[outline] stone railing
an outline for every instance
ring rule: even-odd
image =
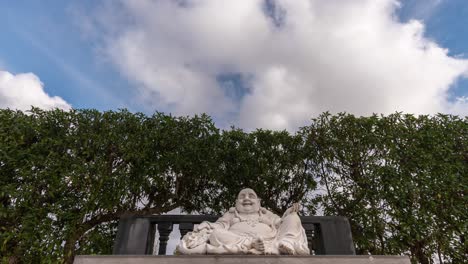
[[[215,222],[220,216],[198,215],[156,215],[154,216],[140,216],[122,217],[119,223],[117,236],[115,241],[113,255],[155,255],[153,251],[156,231],[157,228],[159,235],[159,244],[158,255],[166,255],[166,249],[169,236],[173,229],[173,224],[178,224],[180,232],[182,237],[188,232],[193,230],[194,226],[204,221]],[[345,217],[335,216],[301,216],[301,220],[307,236],[309,248],[316,255],[355,255],[354,245],[352,241],[352,237],[349,222]]]

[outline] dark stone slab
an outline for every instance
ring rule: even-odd
[[[113,254],[117,255],[121,254],[132,255],[140,255],[151,254],[154,237],[154,227],[151,223],[147,218],[122,217],[119,222],[118,231],[114,245]]]

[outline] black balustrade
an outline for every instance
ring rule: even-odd
[[[159,246],[158,255],[165,255],[169,236],[173,229],[173,224],[178,224],[182,238],[187,233],[193,230],[194,226],[204,221],[215,222],[220,216],[200,215],[156,215],[154,216],[127,216],[120,219],[117,236],[115,241],[113,254],[118,255],[143,255],[154,254],[153,250],[156,228],[159,233]],[[309,248],[311,252],[317,255],[354,255],[355,253],[349,222],[345,217],[333,216],[301,216],[301,221],[306,233]]]

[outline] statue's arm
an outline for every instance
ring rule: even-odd
[[[300,204],[298,203],[294,203],[291,207],[287,209],[283,215],[283,218],[290,214],[294,213],[298,213],[300,209]]]
[[[216,221],[213,225],[216,225],[217,228],[228,229],[229,229],[231,220],[232,220],[233,214],[229,212],[226,212],[223,216]]]
[[[196,231],[200,231],[204,229],[212,230],[215,229],[228,229],[230,225],[230,222],[232,218],[232,214],[229,212],[227,212],[220,218],[215,222],[214,223],[206,222],[208,221],[203,222],[196,227]]]
[[[272,227],[278,228],[281,223],[281,219],[279,216],[264,208],[261,208],[262,217],[261,217],[260,221]]]
[[[274,217],[273,222],[274,226],[278,229],[282,221],[282,218],[278,216],[275,214],[274,213]]]
[[[292,206],[285,211],[282,217],[276,216],[278,215],[273,215],[275,216],[273,220],[274,224],[278,229],[284,218],[291,214],[296,213],[298,213],[300,209],[300,207],[299,203],[294,203]]]

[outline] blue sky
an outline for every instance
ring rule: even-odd
[[[131,103],[126,100],[131,92],[125,78],[121,78],[118,72],[108,65],[97,58],[94,44],[84,39],[72,17],[72,8],[77,4],[70,1],[4,1],[0,2],[0,21],[4,28],[4,32],[0,37],[0,59],[5,69],[14,73],[32,72],[40,77],[41,81],[45,84],[45,89],[47,93],[60,96],[77,108],[95,108],[103,110],[122,108],[132,108]],[[80,6],[85,1],[79,1]],[[90,5],[95,1],[88,1]]]
[[[426,1],[422,0],[409,0],[404,2],[399,14],[401,21],[406,21],[410,19],[419,19],[425,22],[426,28],[426,33],[428,37],[433,39],[443,47],[447,48],[451,56],[459,56],[468,59],[468,1],[462,0],[455,0],[435,1],[435,5],[427,10],[420,7],[425,5]],[[452,86],[451,95],[452,97],[468,95],[468,79],[462,79]],[[422,9],[422,11],[417,11]]]
[[[248,128],[255,126],[265,126],[269,128],[289,128],[303,124],[306,119],[325,110],[354,112],[361,114],[381,111],[377,108],[362,109],[359,105],[363,103],[356,97],[356,104],[348,104],[349,98],[336,99],[336,107],[333,99],[342,94],[345,98],[349,91],[312,89],[298,90],[293,86],[296,81],[298,87],[308,82],[312,85],[330,85],[326,79],[301,77],[304,71],[319,72],[326,68],[338,79],[355,86],[371,84],[377,86],[376,79],[386,83],[396,83],[397,75],[380,73],[373,79],[359,78],[359,73],[354,73],[352,77],[339,75],[343,69],[331,54],[329,61],[322,52],[313,53],[321,48],[319,41],[310,42],[318,48],[304,51],[303,56],[309,56],[320,61],[319,65],[308,66],[298,60],[291,62],[295,55],[289,55],[273,60],[276,55],[276,48],[269,54],[262,54],[262,48],[251,51],[243,46],[246,42],[233,33],[226,35],[226,39],[232,38],[231,42],[239,41],[237,46],[230,47],[228,42],[220,51],[206,52],[202,46],[214,45],[223,39],[217,36],[231,29],[227,21],[220,32],[203,32],[212,24],[181,30],[169,25],[186,25],[182,18],[178,18],[177,13],[194,7],[173,6],[167,1],[163,4],[148,1],[140,6],[114,1],[64,1],[16,0],[0,2],[0,22],[3,29],[0,35],[0,69],[15,75],[23,73],[34,73],[42,82],[44,91],[50,96],[59,96],[74,108],[95,108],[101,110],[122,108],[149,113],[159,110],[181,114],[208,112],[219,122],[238,125]],[[411,20],[418,19],[425,27],[423,38],[449,50],[447,56],[461,61],[468,58],[468,1],[464,0],[407,0],[401,2],[401,6],[390,8],[398,23],[409,24]],[[441,84],[433,94],[444,93],[450,102],[468,96],[468,79],[455,70],[432,82]],[[286,14],[286,21],[293,21],[295,6],[282,6],[280,2],[267,1],[269,16],[281,21],[279,10]],[[280,101],[268,100],[268,95],[276,91],[259,91],[273,82],[286,84],[276,89],[288,90],[286,95],[278,95]],[[326,101],[330,107],[326,109],[311,99],[299,104],[305,96],[287,97],[289,93],[302,93]],[[388,103],[388,108],[382,109],[383,113],[408,109],[410,113],[413,108],[405,106],[401,99],[395,103]],[[175,12],[164,20],[150,21],[153,6],[156,11],[167,8],[166,13]],[[262,64],[251,67],[249,57],[258,56]],[[336,15],[342,14],[345,20],[350,9],[338,7]],[[184,58],[178,55],[179,51],[172,46],[183,44]],[[456,113],[467,114],[466,104],[458,107]],[[354,1],[357,8],[368,8],[359,0]],[[250,120],[251,112],[264,117]],[[410,79],[407,84],[425,85]],[[379,91],[369,99],[378,101]],[[424,112],[426,108],[416,108],[415,113]],[[327,10],[331,6],[324,5],[320,10]],[[434,106],[427,111],[443,109]],[[203,19],[198,18],[195,22],[206,23]],[[308,36],[297,35],[297,39],[303,39]],[[161,90],[165,84],[172,89]],[[243,57],[242,62],[235,62],[238,57]],[[332,53],[340,54],[340,47]],[[233,53],[228,56],[223,48]],[[258,19],[259,28],[264,23]],[[287,26],[277,29],[287,31]],[[412,97],[416,99],[422,90]],[[284,48],[284,53],[293,52]],[[248,31],[244,36],[250,39]],[[375,67],[369,62],[369,69]],[[420,105],[427,105],[428,99]],[[220,7],[213,5],[210,10]],[[214,38],[209,43],[206,38]],[[265,45],[265,40],[257,40]],[[277,126],[267,126],[273,122]],[[132,36],[136,38],[126,42]],[[248,94],[256,95],[244,98]],[[147,53],[148,60],[143,60]],[[394,96],[389,92],[388,98]],[[431,62],[437,59],[427,59]]]

